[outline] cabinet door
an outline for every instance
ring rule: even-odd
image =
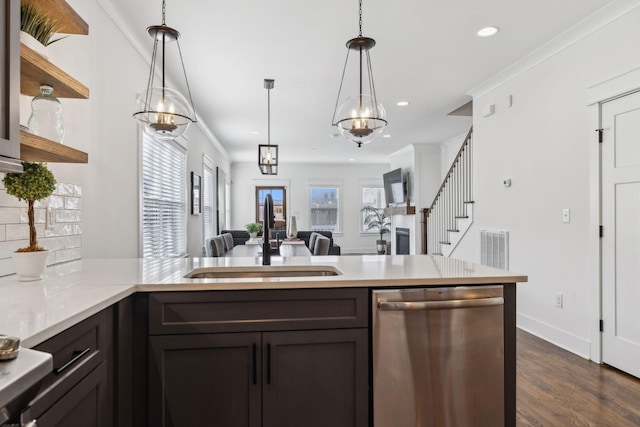
[[[108,386],[107,377],[107,362],[103,362],[51,406],[44,409],[37,405],[27,409],[22,416],[22,422],[25,423],[36,420],[38,427],[107,427],[109,423],[110,416],[107,412],[107,390]]]
[[[337,329],[333,330],[274,332],[263,334],[263,427],[315,427],[356,427],[368,425],[368,336],[367,329]]]
[[[18,159],[20,155],[19,130],[19,91],[20,83],[19,52],[20,0],[7,0],[0,3],[0,155]]]
[[[260,333],[239,333],[235,334],[213,334],[156,336],[150,337],[149,348],[149,426],[157,427],[186,426],[260,426],[261,407],[260,396],[260,385],[261,371],[260,367],[261,337]]]

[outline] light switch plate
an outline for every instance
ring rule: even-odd
[[[46,212],[46,227],[44,227],[48,230],[51,230],[55,228],[55,210],[51,207],[47,207]]]
[[[570,209],[568,208],[564,208],[562,211],[563,219],[563,223],[570,223]]]

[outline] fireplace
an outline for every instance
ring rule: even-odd
[[[410,254],[410,229],[406,228],[396,227],[395,232],[396,254],[399,255],[406,254]]]

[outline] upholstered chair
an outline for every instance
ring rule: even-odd
[[[318,236],[315,240],[313,255],[328,255],[330,242],[330,239],[324,236],[320,235],[318,235]]]
[[[223,237],[219,236],[216,236],[211,239],[212,241],[211,250],[212,248],[212,256],[215,257],[220,257],[224,256],[225,252],[225,245]]]
[[[315,243],[316,240],[319,235],[320,237],[320,234],[314,232],[310,234],[309,241],[309,249],[312,253],[314,251]]]
[[[205,238],[204,249],[204,255],[207,257],[212,257],[213,255],[212,247],[213,243],[213,242],[212,238],[207,238],[206,240]]]
[[[224,248],[225,252],[229,251],[230,250],[234,247],[234,239],[232,234],[230,233],[225,233],[221,234],[221,236],[224,240]]]

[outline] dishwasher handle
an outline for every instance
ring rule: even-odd
[[[422,311],[429,310],[452,309],[480,307],[504,305],[504,297],[491,297],[489,298],[468,299],[433,301],[386,301],[378,300],[377,306],[380,311]]]

